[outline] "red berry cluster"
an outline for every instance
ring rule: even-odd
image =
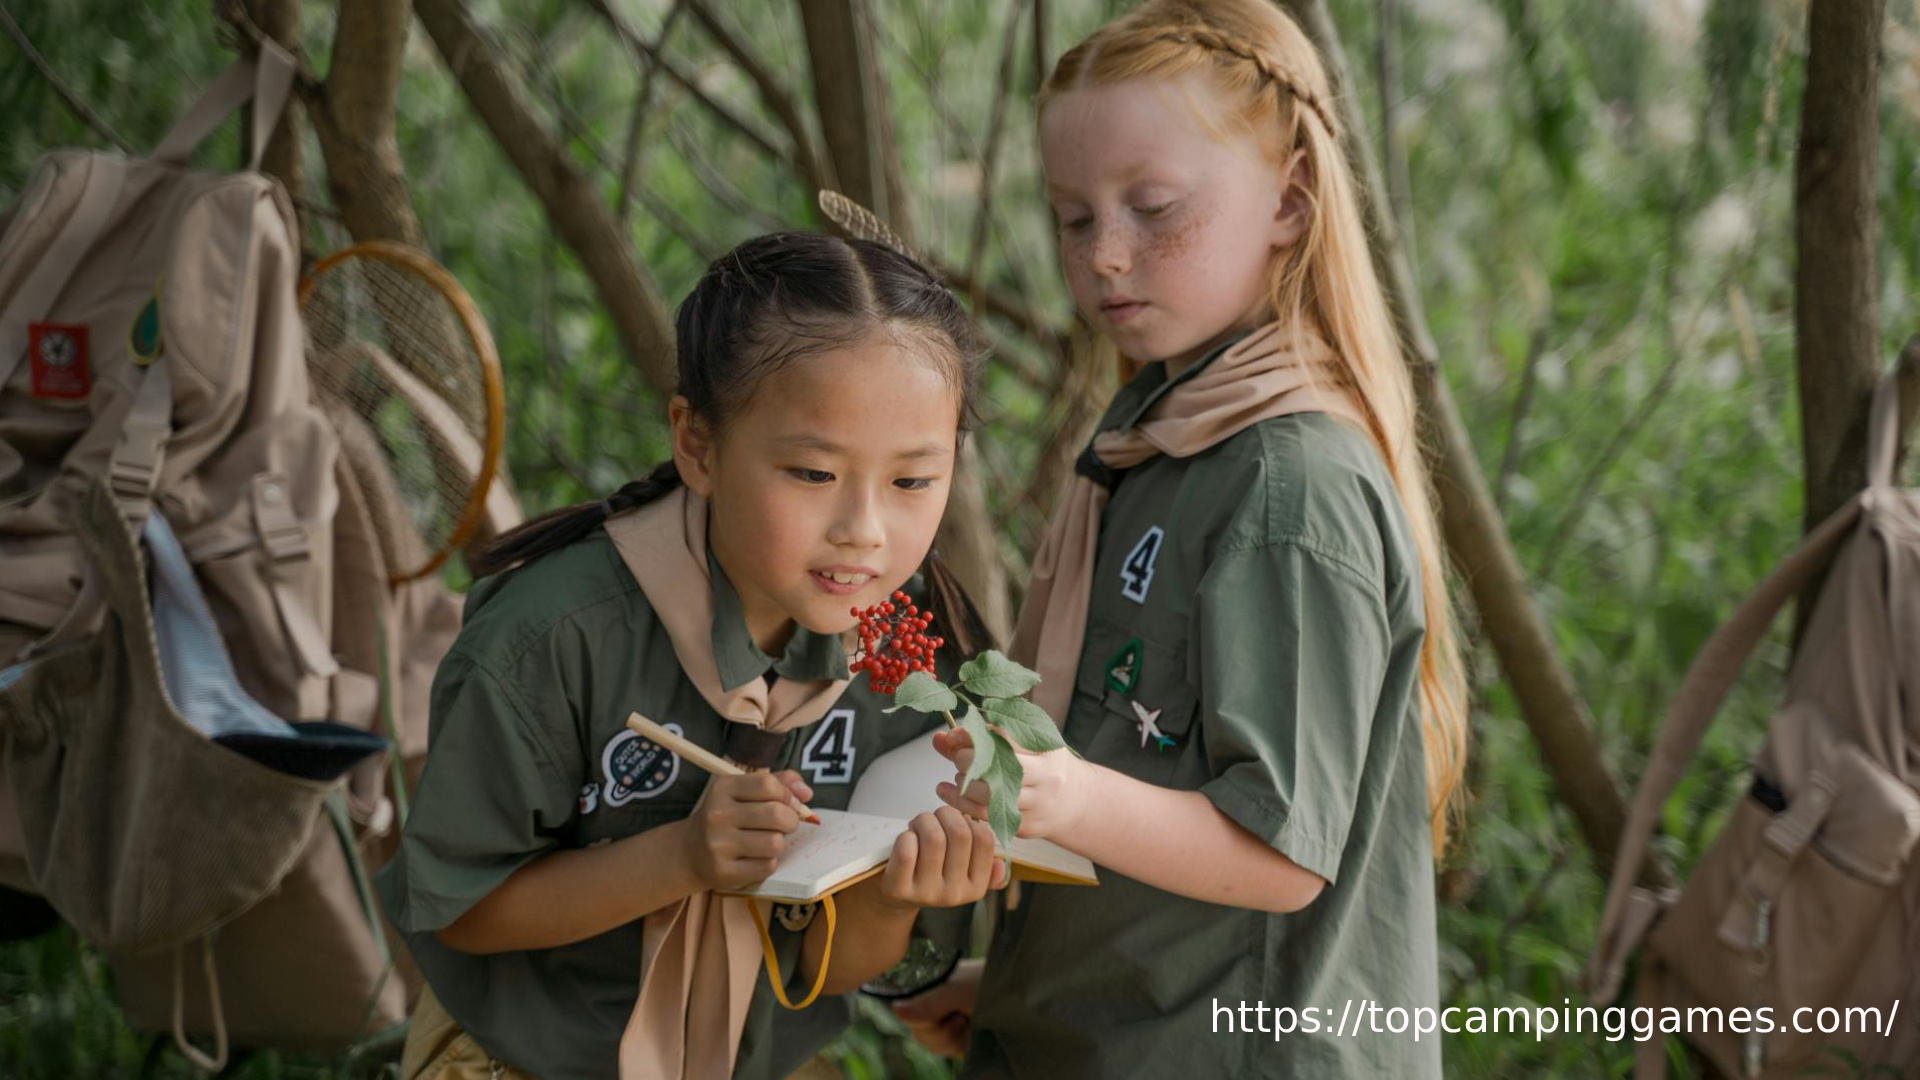
[[[934,672],[933,655],[945,643],[942,637],[928,637],[925,632],[931,626],[932,615],[909,603],[909,597],[904,591],[895,591],[891,599],[864,609],[853,607],[850,613],[859,619],[860,648],[850,665],[850,672],[866,672],[872,692],[891,695],[910,673],[915,671]]]

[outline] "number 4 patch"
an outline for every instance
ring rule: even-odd
[[[810,775],[813,783],[846,783],[852,780],[855,752],[852,737],[856,713],[851,709],[834,709],[825,716],[805,745],[800,764]]]
[[[1164,530],[1156,525],[1149,528],[1132,549],[1124,561],[1121,573],[1123,581],[1122,595],[1138,603],[1144,603],[1153,577],[1155,564],[1164,536]]]

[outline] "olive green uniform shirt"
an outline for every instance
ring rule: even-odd
[[[636,999],[641,973],[641,921],[556,948],[473,956],[447,947],[434,936],[531,859],[550,851],[603,844],[690,816],[708,775],[625,728],[628,713],[640,712],[718,753],[732,748],[728,739],[758,739],[772,768],[796,768],[815,791],[814,807],[844,808],[859,774],[875,757],[925,731],[931,720],[916,713],[881,714],[892,701],[872,695],[858,678],[820,721],[777,738],[720,717],[682,672],[668,634],[604,530],[513,572],[477,583],[467,600],[464,628],[436,674],[431,700],[430,752],[395,859],[377,877],[381,900],[448,1013],[492,1056],[545,1080],[613,1080],[619,1042]],[[777,662],[755,647],[728,579],[712,561],[715,616],[713,641],[720,677],[728,689],[768,673],[805,680],[846,677],[846,659],[838,638],[797,628]],[[762,973],[748,1015],[734,1075],[749,1080],[782,1078],[831,1040],[850,1019],[846,1000],[826,997],[800,1013],[779,1007]],[[802,935],[775,917],[769,924],[793,1001],[807,992],[797,979]],[[964,934],[964,912],[940,930]],[[796,925],[811,912],[780,909]]]
[[[1434,877],[1416,680],[1424,623],[1417,558],[1390,476],[1364,432],[1323,412],[1265,420],[1190,458],[1157,456],[1117,477],[1101,521],[1087,632],[1065,730],[1066,741],[1088,759],[1154,785],[1202,792],[1228,817],[1330,884],[1301,912],[1276,915],[1183,898],[1102,868],[1099,887],[1029,886],[993,939],[963,1077],[1438,1077],[1440,1056],[1435,1036],[1333,1033],[1344,1008],[1437,1005]],[[1156,362],[1121,389],[1100,428],[1128,428],[1172,385]],[[1273,1034],[1274,1015],[1256,1020],[1255,1004],[1295,1009],[1292,1034]],[[1176,378],[1192,377],[1217,351]]]

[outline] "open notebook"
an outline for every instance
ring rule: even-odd
[[[801,823],[772,875],[754,887],[737,894],[786,902],[811,902],[880,871],[890,857],[895,841],[914,815],[944,806],[934,791],[936,784],[954,779],[953,766],[933,748],[931,733],[875,759],[855,786],[847,811],[817,809],[822,824]],[[1062,884],[1098,884],[1093,863],[1047,840],[1017,838],[999,854],[1008,856],[1015,879]]]

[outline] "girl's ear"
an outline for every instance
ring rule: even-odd
[[[1314,172],[1304,149],[1296,149],[1281,177],[1282,188],[1273,223],[1271,242],[1275,249],[1288,247],[1298,242],[1307,232],[1313,207],[1310,191]]]
[[[693,413],[687,398],[677,395],[669,402],[669,417],[671,432],[673,459],[682,482],[693,493],[702,497],[710,497],[712,488],[713,442]]]

